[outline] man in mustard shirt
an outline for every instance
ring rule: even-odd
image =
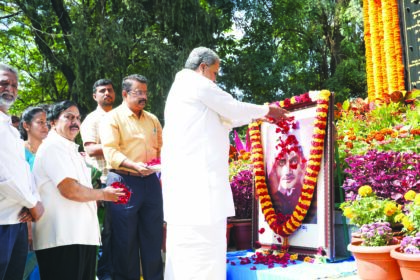
[[[162,144],[162,127],[156,116],[144,110],[147,102],[147,79],[143,76],[135,74],[125,77],[122,84],[122,91],[123,103],[105,116],[100,128],[100,137],[107,166],[110,171],[107,180],[107,185],[117,182],[122,182],[132,192],[131,197],[127,204],[119,204],[109,203],[109,207],[112,221],[111,230],[113,280],[140,280],[140,255],[144,280],[163,279],[163,267],[161,253],[163,217],[162,192],[159,180],[154,170],[148,168],[146,164],[152,160],[159,158]]]

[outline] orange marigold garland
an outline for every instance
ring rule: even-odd
[[[310,206],[316,185],[323,152],[325,131],[327,124],[328,100],[329,102],[330,92],[326,90],[321,90],[318,95],[317,102],[316,114],[309,158],[305,173],[303,186],[299,201],[292,215],[284,220],[279,220],[285,216],[276,214],[268,191],[265,177],[264,160],[261,138],[261,131],[260,129],[261,121],[254,122],[249,125],[249,129],[251,144],[251,159],[253,163],[253,169],[255,180],[256,193],[259,199],[262,213],[273,232],[283,237],[286,237],[293,233],[301,224]],[[285,107],[283,102],[277,102],[278,106]]]
[[[373,102],[375,90],[373,70],[373,63],[372,48],[371,43],[372,37],[370,29],[369,16],[369,10],[368,8],[369,4],[369,0],[364,0],[363,3],[363,10],[364,32],[365,48],[366,64],[367,82],[368,96],[371,102],[372,100]]]

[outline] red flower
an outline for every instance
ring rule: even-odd
[[[117,202],[113,202],[116,204],[127,204],[130,198],[132,193],[126,186],[126,185],[120,182],[115,182],[110,185],[114,188],[118,188],[122,189],[122,193],[123,191],[125,195],[124,196],[120,196]]]
[[[153,159],[146,163],[147,167],[148,166],[160,165],[161,163],[160,158],[157,158]]]
[[[265,230],[264,228],[260,228],[258,232],[261,234],[262,234],[266,231]]]

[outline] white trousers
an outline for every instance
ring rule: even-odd
[[[226,279],[226,219],[213,225],[203,226],[192,225],[188,226],[167,224],[167,229],[165,273],[164,280],[222,280]]]

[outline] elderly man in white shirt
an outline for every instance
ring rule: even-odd
[[[33,181],[29,166],[25,160],[24,147],[23,141],[20,139],[18,131],[11,125],[11,120],[7,113],[9,107],[13,104],[17,97],[18,85],[18,78],[17,71],[8,65],[0,64],[0,132],[1,138],[0,163],[0,275],[0,279],[22,279],[28,250],[28,234],[26,222],[39,220],[44,210],[33,184]]]
[[[84,160],[78,151],[78,146],[74,141],[79,132],[80,126],[80,113],[76,104],[71,101],[63,101],[52,105],[48,112],[48,119],[52,127],[47,137],[38,149],[34,164],[33,172],[40,195],[45,205],[45,214],[33,227],[33,244],[40,270],[41,280],[76,280],[95,279],[96,253],[96,247],[100,242],[99,225],[97,215],[96,200],[113,201],[118,201],[119,196],[125,195],[121,189],[117,189],[110,186],[102,189],[93,189],[91,182],[90,170],[88,169]]]
[[[234,127],[249,123],[252,119],[267,117],[278,120],[284,118],[287,111],[275,106],[261,105],[240,102],[214,84],[218,73],[220,60],[215,51],[200,46],[191,52],[183,70],[177,73],[166,102],[165,113],[165,125],[163,130],[162,171],[164,213],[167,224],[167,247],[165,279],[169,280],[208,279],[226,279],[226,217],[235,215],[233,200],[228,178],[229,131]]]

